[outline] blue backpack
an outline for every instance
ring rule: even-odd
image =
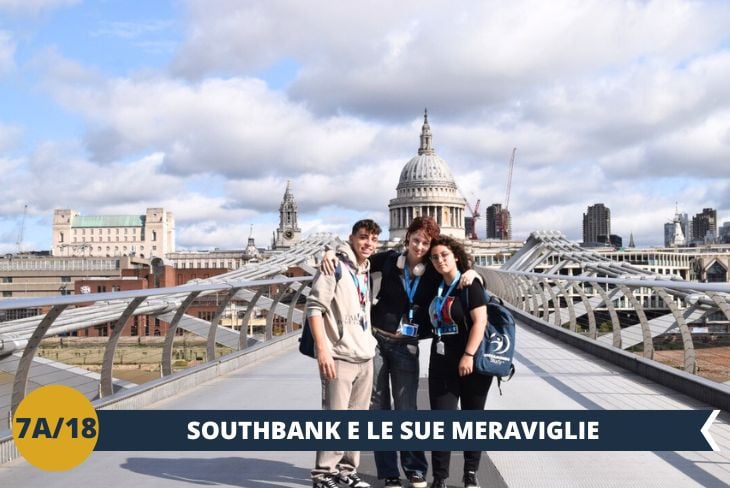
[[[484,294],[487,305],[487,318],[488,322],[484,336],[474,356],[474,368],[477,373],[496,377],[501,396],[501,383],[510,380],[516,371],[513,362],[515,347],[515,338],[516,328],[514,318],[510,311],[504,306],[501,299],[490,294],[484,288]],[[463,289],[462,293],[467,312],[469,309],[468,289]]]
[[[308,317],[306,317],[306,308],[304,312],[305,315],[301,331],[301,336],[299,340],[299,351],[303,354],[312,358],[315,358],[314,346],[315,346],[314,340],[309,323]],[[339,262],[335,270],[335,279],[337,283],[342,275],[341,264]]]
[[[308,318],[305,316],[304,322],[302,326],[302,331],[301,336],[299,340],[299,351],[303,354],[310,357],[315,358],[314,345],[314,341],[309,324]]]

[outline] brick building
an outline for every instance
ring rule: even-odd
[[[183,285],[194,279],[206,279],[224,273],[226,269],[214,268],[176,269],[168,265],[157,266],[123,270],[120,277],[110,278],[99,277],[79,280],[75,282],[74,294],[139,290],[151,288],[165,288]],[[122,331],[122,336],[166,336],[170,324],[153,316],[138,315],[129,318]],[[209,295],[195,300],[188,310],[186,314],[205,320],[210,321],[213,317],[217,308],[216,295]],[[113,323],[104,323],[80,332],[85,337],[104,337],[110,334]],[[182,335],[184,330],[178,329],[177,334]]]

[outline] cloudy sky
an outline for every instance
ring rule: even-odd
[[[582,215],[588,205],[602,201],[612,210],[612,231],[626,238],[632,231],[639,245],[658,244],[676,206],[693,216],[705,207],[717,208],[720,223],[730,218],[730,3],[719,1],[408,1],[333,2],[208,0],[129,2],[118,0],[0,0],[0,253],[16,251],[24,206],[28,207],[22,249],[49,249],[53,208],[72,208],[83,214],[142,214],[147,207],[166,207],[176,214],[179,249],[241,248],[252,225],[258,246],[269,245],[287,180],[291,180],[305,234],[316,230],[346,234],[351,221],[368,215],[387,227],[387,203],[393,197],[402,167],[417,151],[424,107],[428,107],[435,149],[448,163],[466,199],[486,205],[505,200],[509,154],[517,147],[510,205],[515,238],[526,238],[533,229],[559,229],[572,239],[580,240]]]

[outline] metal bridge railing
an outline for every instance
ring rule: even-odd
[[[29,391],[44,384],[61,383],[76,387],[92,400],[109,396],[122,389],[134,388],[135,383],[115,379],[113,375],[120,362],[141,367],[151,361],[160,369],[151,376],[168,377],[192,356],[197,357],[193,364],[214,361],[223,354],[244,349],[252,345],[293,331],[295,324],[301,324],[303,312],[295,306],[308,292],[312,276],[289,278],[279,275],[273,278],[256,280],[227,279],[212,283],[197,283],[171,288],[155,288],[130,291],[1,301],[0,309],[41,308],[48,311],[43,315],[0,323],[0,418],[7,418]],[[166,335],[158,338],[120,336],[126,323],[135,316],[144,316],[151,321],[157,318],[168,324]],[[216,309],[209,321],[185,314],[192,304],[204,297],[215,300]],[[236,329],[220,326],[221,318],[234,300],[246,303],[246,311],[237,323]],[[108,336],[96,340],[83,337],[88,328],[110,324]],[[258,333],[253,335],[246,333],[253,330],[255,311],[264,312],[265,317],[259,320]]]
[[[668,279],[663,280],[655,275],[630,278],[613,278],[588,275],[577,276],[547,273],[479,268],[484,275],[491,290],[518,309],[556,327],[565,328],[607,345],[627,350],[721,383],[730,382],[730,354],[723,354],[719,351],[730,350],[730,285],[726,283],[702,283]],[[717,346],[726,345],[727,349]]]
[[[122,390],[129,391],[152,376],[166,378],[182,374],[175,371],[186,366],[217,361],[220,356],[272,340],[275,335],[285,335],[294,331],[294,324],[302,324],[302,301],[309,293],[309,284],[315,271],[312,267],[324,246],[342,244],[336,235],[322,233],[311,235],[293,247],[269,258],[205,280],[195,280],[183,286],[103,293],[23,299],[0,300],[0,310],[41,310],[43,314],[0,323],[0,419],[8,419],[28,392],[42,385],[60,383],[75,387],[92,400],[111,397]],[[130,320],[136,323],[167,325],[166,332],[157,338],[141,333],[123,336],[123,330]],[[213,311],[197,318],[186,313],[202,301]],[[308,276],[291,278],[282,274],[295,267]],[[143,374],[148,364],[155,364],[154,372]],[[108,336],[95,339],[90,338],[102,332]],[[130,366],[138,366],[139,371],[127,371]],[[0,420],[0,439],[3,424]]]

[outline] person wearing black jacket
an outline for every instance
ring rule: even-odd
[[[436,222],[431,217],[416,217],[408,228],[405,240],[406,248],[405,253],[390,251],[373,255],[371,261],[371,273],[382,272],[380,291],[371,312],[373,328],[377,343],[374,365],[373,388],[370,409],[375,410],[416,410],[419,379],[419,355],[418,338],[428,332],[429,324],[427,305],[433,297],[440,278],[431,266],[424,263],[433,238],[438,237],[440,230]],[[404,473],[413,488],[425,488],[427,484],[425,478],[428,465],[424,451],[400,451],[400,462]],[[384,480],[384,488],[401,488],[398,464],[398,454],[393,451],[376,451],[374,455],[378,478]]]

